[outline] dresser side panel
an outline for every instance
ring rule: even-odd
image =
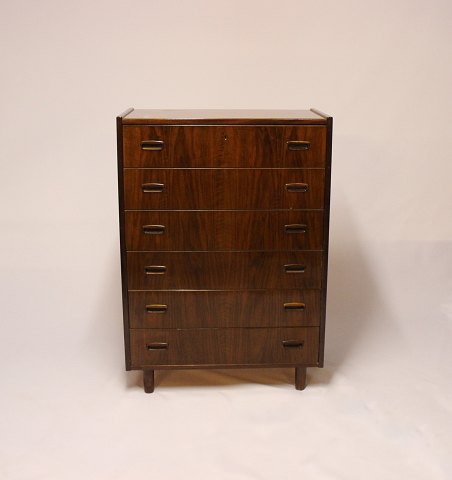
[[[322,286],[321,299],[319,339],[319,356],[318,361],[319,367],[324,367],[324,361],[325,334],[326,320],[327,283],[328,273],[328,263],[329,241],[330,206],[331,182],[332,147],[333,118],[328,116],[327,121],[326,155],[325,174],[324,199],[324,212],[323,235],[323,245],[322,278],[321,282]]]
[[[117,157],[118,179],[119,218],[120,238],[121,279],[122,291],[123,318],[124,328],[125,363],[126,370],[131,370],[130,338],[129,323],[128,290],[127,257],[126,250],[125,227],[124,200],[124,187],[123,164],[123,131],[122,116],[116,118],[117,132]]]

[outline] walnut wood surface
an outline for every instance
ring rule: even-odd
[[[177,250],[181,251],[218,250],[321,250],[323,243],[322,229],[323,225],[323,211],[317,211],[159,211],[127,211],[125,215],[126,245],[127,250]],[[145,233],[154,225],[162,227],[163,233]],[[297,226],[306,226],[306,231],[291,232],[290,227],[297,228]],[[142,227],[149,226],[147,230]]]
[[[324,204],[324,169],[319,169],[154,169],[124,169],[125,193],[125,210],[153,210],[172,209],[181,210],[204,209],[250,209],[322,209]],[[159,193],[143,193],[142,184],[157,183],[164,184],[164,191]],[[308,192],[288,192],[285,184],[303,183],[308,185]]]
[[[213,364],[220,366],[226,364],[279,364],[284,365],[313,364],[317,363],[318,347],[318,327],[294,327],[292,328],[225,328],[162,330],[156,329],[131,329],[132,361],[132,368],[138,369],[144,367],[175,366]],[[146,346],[154,343],[165,343],[169,346],[165,349],[149,350]],[[303,344],[299,347],[284,347],[282,341],[296,341]]]
[[[325,164],[326,127],[320,126],[289,126],[285,127],[265,126],[147,126],[124,126],[124,166],[138,168],[146,167],[161,168],[237,167],[270,168],[274,167],[287,168],[322,168]],[[162,150],[143,150],[141,147],[142,141],[157,140],[165,142]],[[300,151],[293,151],[288,148],[288,141],[309,141],[309,149]]]
[[[301,390],[306,384],[306,366],[323,366],[325,328],[331,159],[332,118],[316,110],[306,111],[167,111],[130,109],[117,118],[122,278],[127,369],[144,369],[144,389],[150,393],[154,387],[154,368],[198,368],[260,366],[295,366],[295,387]],[[287,233],[285,225],[307,225],[307,232]],[[288,191],[285,184],[308,184],[308,191]],[[286,273],[300,266],[306,267],[303,273]],[[142,184],[160,184],[145,187],[153,192],[143,192]]]
[[[321,258],[321,252],[305,251],[301,252],[156,252],[144,253],[130,251],[127,255],[129,286],[129,290],[190,289],[257,289],[278,288],[282,289],[305,288],[320,288]],[[298,264],[306,267],[306,271],[302,273],[286,273],[283,267],[287,264]],[[166,266],[166,274],[145,274],[145,266]]]
[[[318,326],[320,309],[320,290],[243,290],[239,291],[137,291],[129,292],[129,304],[131,324],[131,328],[202,328],[225,327],[277,327],[300,326]],[[164,313],[148,312],[146,307],[157,306],[166,306]],[[297,308],[284,308],[285,304],[305,305],[303,309]]]

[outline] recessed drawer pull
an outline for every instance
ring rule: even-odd
[[[143,225],[142,228],[143,233],[146,234],[164,234],[165,232],[165,226],[163,225]]]
[[[308,190],[308,184],[304,183],[287,183],[289,184],[285,184],[285,187],[288,192],[300,193],[301,192],[307,192]]]
[[[161,304],[153,304],[149,305],[146,305],[146,313],[155,314],[162,314],[166,313],[167,309],[168,309],[167,305]]]
[[[282,343],[283,346],[287,348],[302,348],[304,344],[304,342],[303,341],[293,340],[283,340]]]
[[[304,303],[298,302],[292,302],[288,303],[284,303],[284,309],[287,310],[305,310],[306,306]]]
[[[164,184],[160,183],[144,183],[146,184],[142,184],[142,189],[143,193],[159,193],[164,191]]]
[[[142,150],[151,151],[159,151],[163,150],[164,146],[164,141],[158,140],[147,140],[141,142],[141,148]]]
[[[308,150],[310,147],[310,142],[308,141],[298,141],[293,140],[295,141],[289,141],[287,142],[288,148],[289,150],[294,151]]]
[[[166,266],[146,266],[145,268],[145,272],[147,275],[160,274],[165,274],[166,272]]]
[[[284,269],[285,273],[304,273],[306,269],[307,268],[303,265],[299,264],[286,264],[285,266],[284,264]]]
[[[290,225],[285,225],[285,232],[290,234],[295,233],[306,233],[307,231],[307,225],[303,224],[288,224]]]
[[[146,348],[149,350],[157,350],[168,349],[168,343],[162,342],[152,342],[154,343],[146,344]]]

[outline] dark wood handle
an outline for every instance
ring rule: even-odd
[[[165,226],[163,225],[145,225],[141,227],[144,234],[164,234],[165,232]]]
[[[286,264],[285,266],[284,264],[284,269],[285,273],[304,273],[306,269],[307,268],[303,265],[299,264]]]
[[[146,184],[142,184],[142,189],[143,193],[160,193],[164,191],[164,184],[160,183],[144,183]]]
[[[145,268],[145,272],[147,275],[158,274],[165,274],[166,272],[166,266],[146,266]]]
[[[287,348],[302,348],[304,344],[304,342],[303,341],[293,340],[283,340],[282,343],[283,346]]]
[[[309,187],[308,188],[308,184],[304,183],[289,183],[285,185],[286,190],[289,192],[298,193],[302,192],[307,192]]]
[[[292,141],[288,141],[287,144],[289,150],[294,151],[299,151],[308,150],[310,147],[310,141],[294,140]]]
[[[164,146],[164,141],[160,140],[146,140],[141,142],[141,148],[142,150],[151,151],[159,151],[163,150]]]
[[[168,349],[168,343],[164,342],[152,342],[154,343],[146,344],[146,348],[149,350],[157,350]]]
[[[163,304],[149,304],[151,305],[146,305],[145,310],[146,308],[146,313],[155,314],[163,314],[167,312],[168,306]]]
[[[290,225],[285,225],[285,232],[289,234],[296,233],[306,233],[307,231],[307,225],[303,224],[288,224]]]
[[[285,310],[305,310],[306,306],[304,303],[298,302],[290,302],[288,303],[284,303],[284,305],[283,305]]]

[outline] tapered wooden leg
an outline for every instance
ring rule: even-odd
[[[154,370],[143,370],[143,376],[144,390],[146,393],[150,393],[154,392]]]
[[[304,390],[306,386],[306,367],[295,367],[295,388],[298,390]]]

